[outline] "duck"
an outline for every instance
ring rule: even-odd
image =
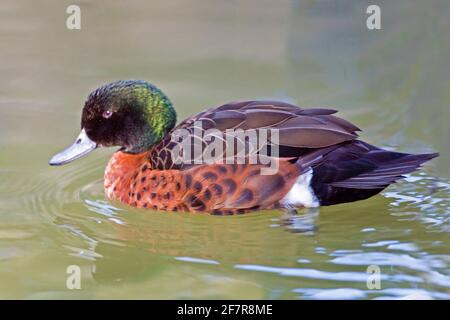
[[[205,110],[182,121],[177,125],[177,114],[171,101],[158,87],[144,80],[119,80],[99,87],[88,95],[83,108],[81,118],[81,132],[71,146],[51,158],[49,164],[54,166],[66,164],[102,147],[118,147],[108,162],[104,175],[104,189],[107,198],[130,206],[157,211],[176,211],[230,215],[262,210],[279,209],[294,211],[298,209],[334,205],[368,199],[418,168],[424,163],[438,156],[438,153],[412,154],[386,150],[360,140],[358,134],[361,130],[350,122],[335,115],[336,110],[325,108],[302,108],[287,102],[266,100],[235,101]],[[242,130],[245,134],[259,132],[266,134],[262,144],[250,143],[246,135],[243,139],[227,139],[231,135],[235,138]],[[237,150],[228,151],[235,140],[245,149],[252,149],[252,153],[239,155]],[[209,152],[209,158],[195,157],[196,154],[204,155]],[[198,133],[212,132],[208,135],[199,137]],[[220,146],[226,147],[227,152],[220,152]]]

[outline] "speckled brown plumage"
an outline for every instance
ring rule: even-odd
[[[147,154],[132,155],[120,151],[115,153],[108,165],[105,176],[105,189],[108,197],[131,205],[140,208],[147,208],[156,210],[175,211],[208,212],[221,215],[226,214],[240,214],[255,210],[272,208],[276,207],[279,200],[289,191],[299,174],[299,167],[285,160],[279,161],[279,171],[273,175],[260,175],[261,165],[246,164],[242,165],[227,164],[200,165],[184,170],[172,169],[166,170],[151,169]]]

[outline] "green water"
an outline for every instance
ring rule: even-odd
[[[450,37],[450,6],[447,1],[379,1],[382,11],[382,30],[370,31],[365,26],[367,2],[361,1],[197,1],[160,2],[116,1],[104,5],[81,0],[82,28],[79,32],[65,29],[67,1],[1,1],[0,11],[0,298],[97,298],[217,298],[294,299],[339,298],[359,299],[411,297],[450,299]],[[366,201],[300,212],[298,216],[289,216],[277,211],[227,217],[135,210],[106,200],[102,188],[103,169],[113,150],[100,150],[67,166],[55,168],[47,165],[48,159],[78,135],[81,108],[88,93],[102,83],[127,78],[145,79],[158,85],[171,97],[182,119],[207,107],[234,99],[276,98],[308,106],[338,108],[342,116],[363,128],[362,138],[371,143],[408,152],[441,152],[440,157],[383,193]],[[68,290],[66,270],[71,264],[81,267],[81,290]],[[367,289],[368,265],[379,265],[381,272],[381,289]]]

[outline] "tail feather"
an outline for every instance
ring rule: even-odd
[[[365,199],[377,194],[391,184],[404,177],[404,175],[410,173],[418,168],[424,163],[438,156],[438,153],[420,154],[411,154],[395,152],[381,149],[358,140],[343,144],[339,147],[331,150],[329,153],[321,155],[320,160],[312,164],[313,171],[313,178],[311,184],[316,195],[319,199],[321,205],[328,205]]]
[[[415,155],[392,152],[383,150],[387,160],[392,153],[395,158],[394,160],[376,163],[379,166],[375,169],[366,173],[363,173],[343,181],[338,181],[330,184],[331,186],[345,188],[350,188],[373,189],[384,188],[405,176],[402,175],[410,173],[420,167],[423,163],[432,159],[438,156],[438,153],[420,154]]]

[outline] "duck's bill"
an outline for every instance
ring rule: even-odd
[[[50,159],[49,164],[52,165],[62,165],[66,164],[83,156],[91,152],[97,148],[97,144],[89,138],[86,134],[84,128],[79,135],[76,140],[71,146],[59,153],[55,155]]]

